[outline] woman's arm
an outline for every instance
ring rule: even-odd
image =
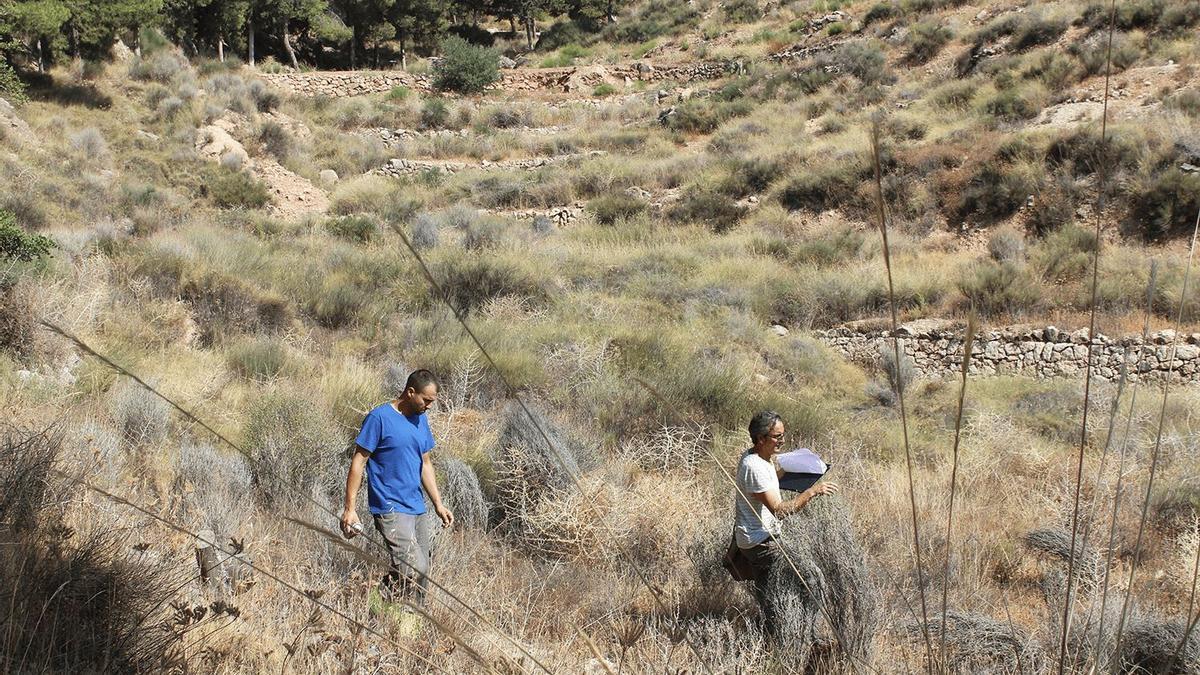
[[[806,490],[793,499],[787,501],[783,501],[779,490],[770,490],[766,492],[753,494],[753,497],[763,504],[777,517],[781,519],[804,508],[814,496],[834,494],[839,490],[838,485],[831,483],[821,483]]]

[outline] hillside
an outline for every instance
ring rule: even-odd
[[[496,9],[425,23],[419,2],[375,19],[414,32],[363,32],[339,2],[281,24],[260,21],[255,66],[234,34],[181,33],[180,2],[98,39],[95,31],[0,42],[24,83],[0,80],[0,406],[0,669],[7,671],[394,672],[1058,672],[1200,672],[1195,573],[1200,556],[1200,388],[1200,267],[1191,258],[1200,201],[1200,2],[1118,1],[1110,53],[1106,6],[1067,1],[651,2]],[[428,616],[408,631],[368,598],[384,567],[378,542],[336,535],[351,442],[363,418],[417,367],[440,375],[440,402],[430,413],[439,485],[458,522],[437,536]],[[787,560],[770,591],[789,617],[778,642],[765,635],[754,596],[719,566],[729,539],[735,469],[751,414],[766,408],[783,414],[790,446],[816,449],[842,489],[784,521]],[[217,578],[199,579],[197,548],[220,548]],[[872,136],[876,134],[888,247],[879,228]],[[969,378],[959,379],[966,326],[976,326]],[[897,361],[890,336],[892,310],[903,325]],[[490,52],[441,36],[452,33],[493,44]],[[1070,603],[1068,648],[1060,653],[1063,610]]]

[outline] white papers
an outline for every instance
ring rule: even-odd
[[[827,472],[828,466],[811,449],[802,448],[789,452],[776,455],[779,464],[785,472],[794,473],[823,474]]]

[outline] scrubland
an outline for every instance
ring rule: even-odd
[[[0,533],[16,544],[0,551],[0,661],[9,671],[180,670],[207,672],[521,672],[900,672],[926,669],[921,598],[939,672],[1055,672],[1070,558],[1074,595],[1066,671],[1200,672],[1195,569],[1200,542],[1197,390],[1092,381],[1085,430],[1083,380],[971,379],[966,385],[952,535],[945,537],[960,382],[914,379],[843,361],[811,331],[888,315],[889,295],[875,208],[869,129],[877,121],[899,318],[979,318],[985,328],[1023,323],[1088,326],[1092,256],[1099,246],[1098,331],[1117,335],[1141,331],[1151,262],[1157,263],[1150,327],[1197,331],[1196,268],[1183,294],[1189,240],[1200,204],[1200,162],[1200,2],[1118,1],[1106,141],[1101,134],[1107,16],[1102,6],[1071,2],[821,2],[647,3],[593,39],[558,21],[534,65],[589,65],[646,59],[739,59],[743,71],[716,82],[619,86],[586,94],[443,96],[407,90],[335,101],[272,90],[234,62],[188,61],[166,46],[121,62],[52,72],[15,111],[30,131],[0,136],[0,206],[20,227],[55,240],[53,255],[0,267],[0,381],[4,410]],[[443,381],[432,419],[440,484],[460,522],[437,538],[433,579],[477,613],[437,590],[416,636],[368,612],[367,591],[381,572],[378,547],[335,537],[349,445],[365,412],[393,393],[399,372],[430,367]],[[733,471],[750,414],[764,408],[784,415],[791,445],[815,448],[843,489],[786,521],[784,542],[793,566],[771,589],[789,619],[778,644],[765,639],[752,595],[719,567],[731,524]],[[205,528],[302,594],[259,571],[250,585],[199,582],[190,535]],[[255,167],[277,165],[328,193],[328,210],[280,216],[280,195]],[[225,123],[247,152],[206,159],[195,151],[204,127]],[[187,416],[38,322],[64,328],[187,410]],[[371,173],[393,158],[469,165],[399,178]],[[576,205],[583,214],[566,226],[517,213]],[[488,167],[484,162],[578,155],[535,170]],[[768,56],[797,43],[831,48],[779,63]],[[141,506],[140,512],[78,485],[75,477]],[[925,565],[914,566],[913,509]],[[459,311],[488,352],[482,353],[449,308]],[[1069,545],[1078,487],[1080,538]],[[1082,431],[1083,481],[1075,482]],[[904,392],[907,442],[896,391]],[[916,489],[911,505],[905,445]],[[812,27],[834,10],[845,18]],[[510,385],[534,414],[515,406]]]

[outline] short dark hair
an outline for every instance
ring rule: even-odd
[[[426,369],[418,369],[409,374],[405,384],[404,390],[413,389],[418,392],[421,392],[431,384],[440,388],[437,380],[434,374],[430,371]]]
[[[756,443],[762,438],[768,435],[776,422],[782,422],[782,418],[777,412],[771,411],[760,411],[753,416],[750,421],[748,427],[748,431],[752,442]]]

